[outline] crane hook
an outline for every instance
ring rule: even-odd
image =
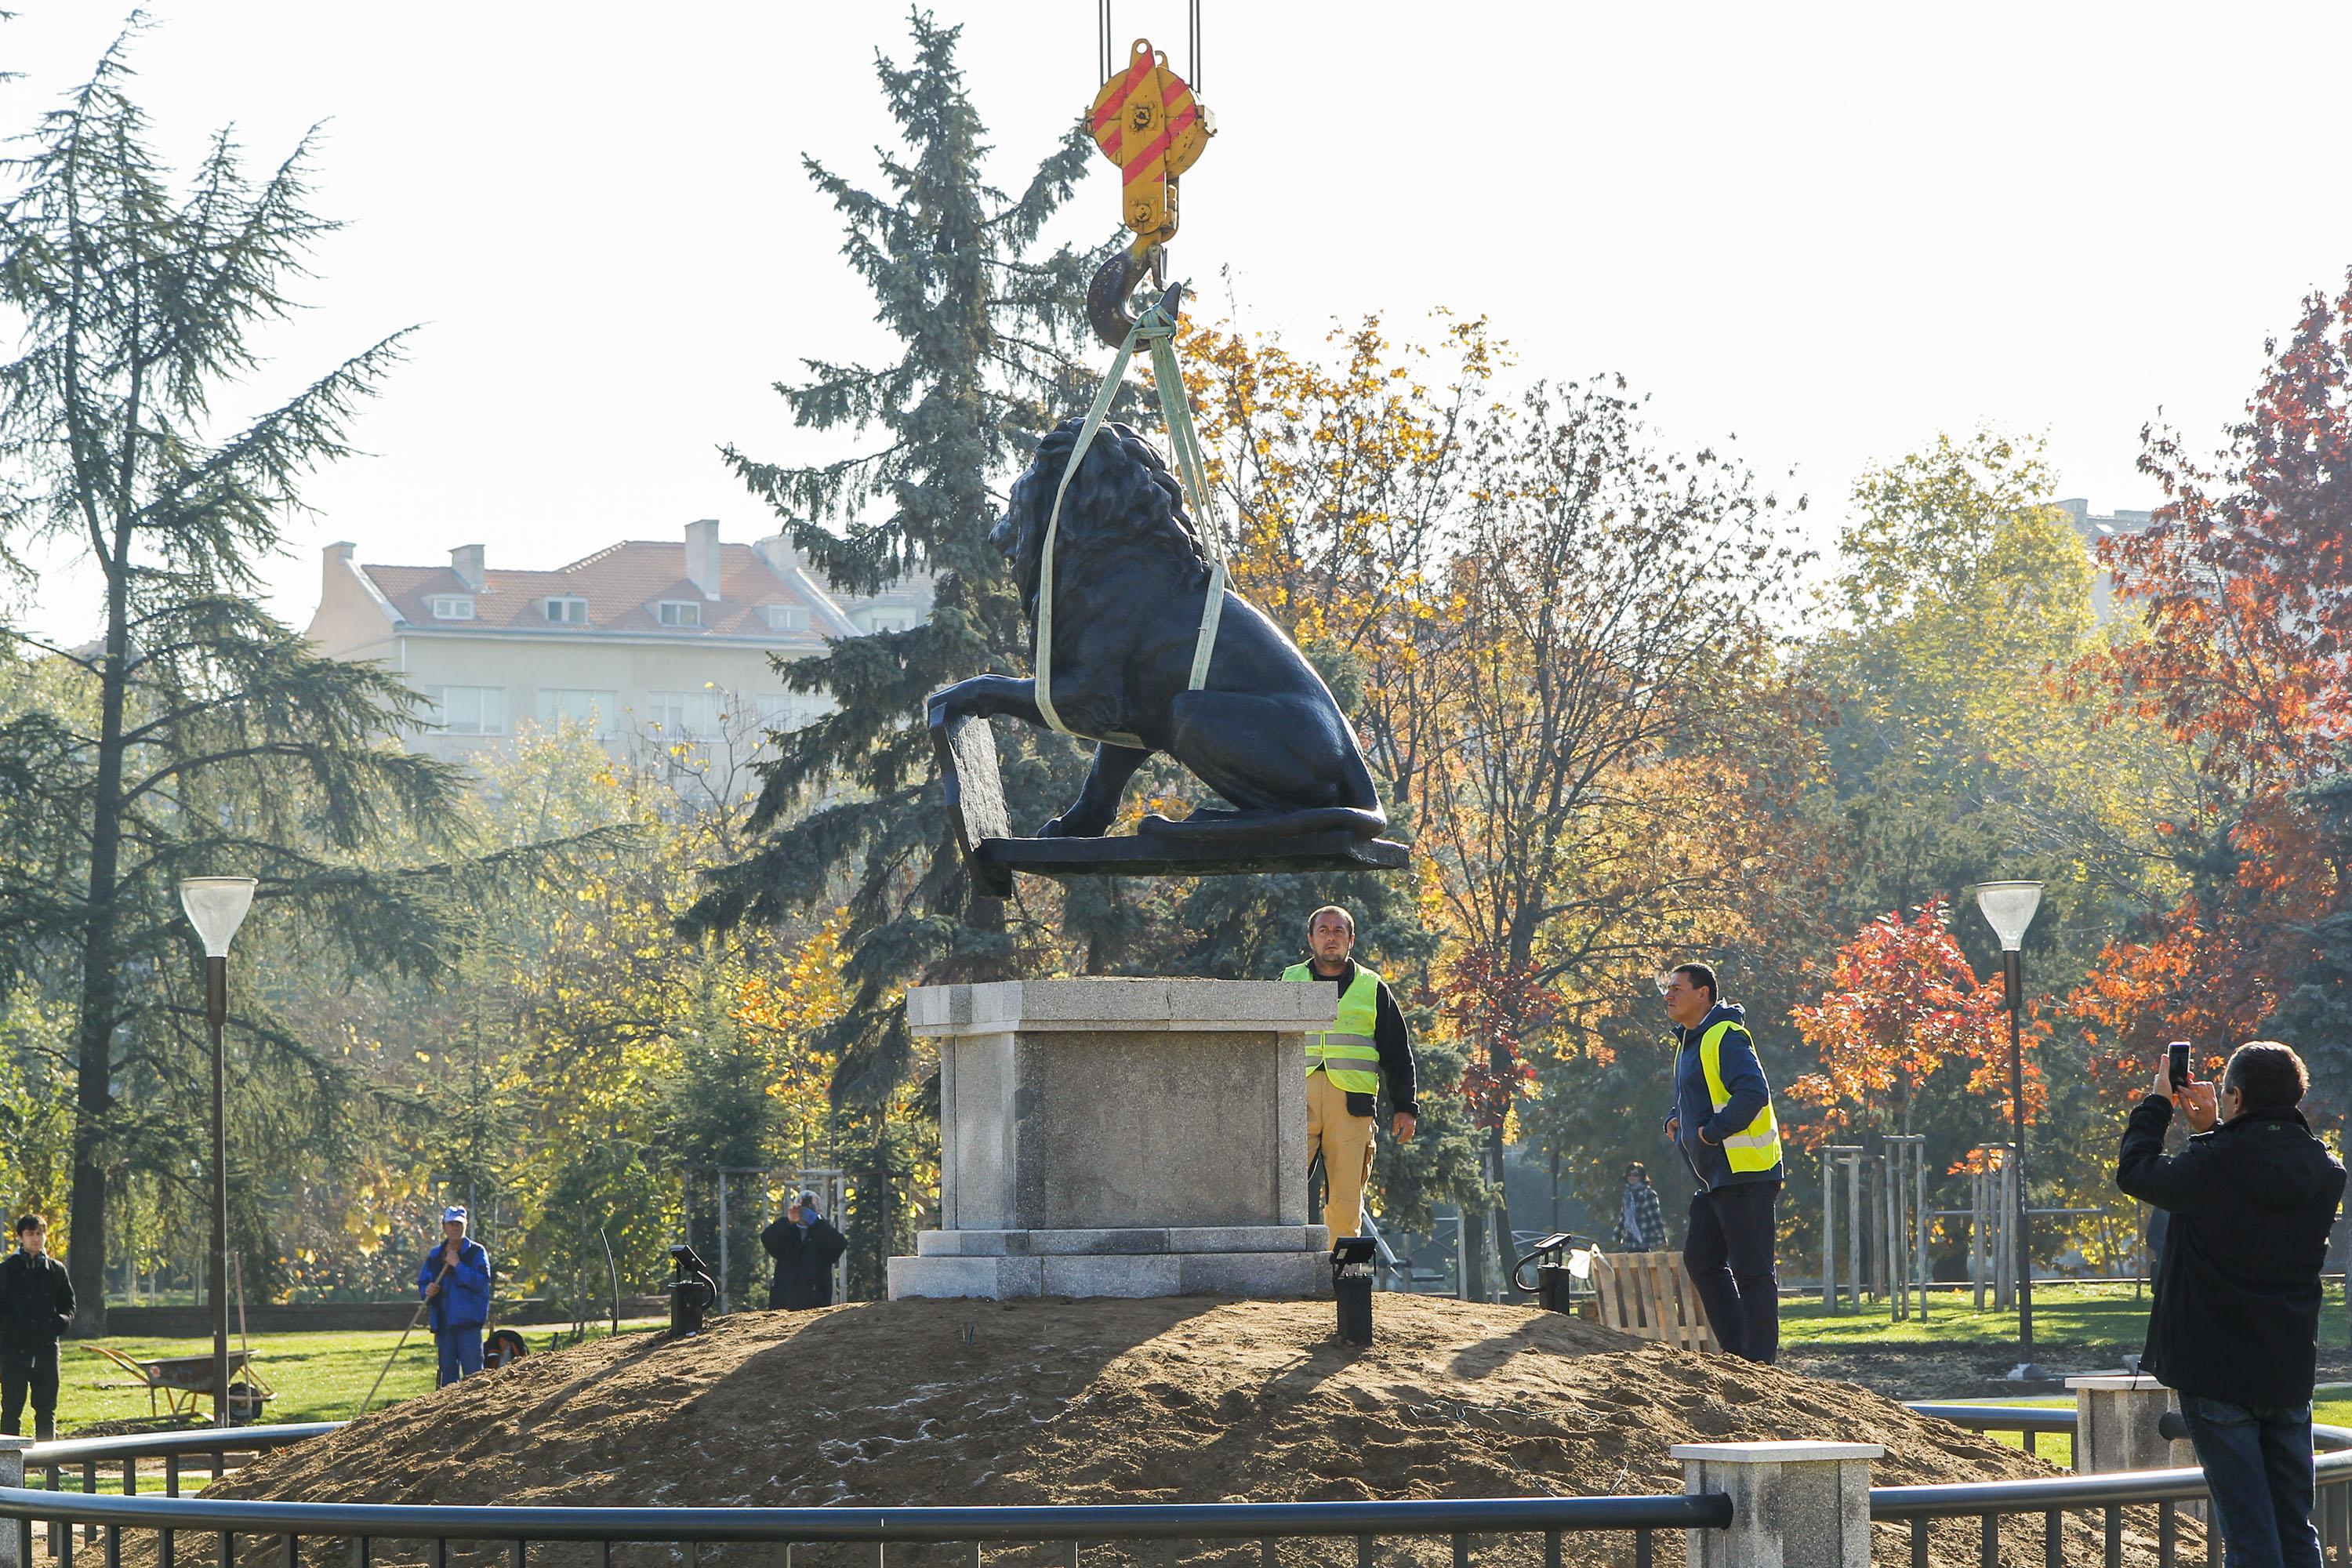
[[[1123,248],[1109,257],[1095,274],[1087,297],[1087,319],[1101,341],[1112,349],[1121,345],[1137,322],[1129,306],[1133,293],[1148,277],[1157,288],[1165,289],[1166,252],[1163,245],[1154,241]]]

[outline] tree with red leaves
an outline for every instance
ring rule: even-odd
[[[1999,976],[1980,982],[1949,931],[1949,910],[1940,896],[1916,909],[1910,921],[1892,911],[1866,924],[1839,949],[1831,965],[1828,985],[1817,1002],[1793,1008],[1791,1016],[1822,1066],[1789,1086],[1790,1100],[1822,1108],[1788,1129],[1792,1141],[1810,1150],[1864,1131],[1910,1133],[1931,1087],[2007,1103],[2007,1005]],[[2037,1018],[2026,1030],[2025,1096],[2028,1120],[2043,1108],[2047,1090],[2032,1055],[2048,1031]]]
[[[2146,533],[2110,540],[2102,547],[2120,595],[2141,607],[2147,637],[2117,648],[2102,668],[2118,712],[2153,720],[2194,754],[2205,788],[2197,819],[2160,823],[2189,882],[2186,895],[2130,940],[2113,942],[2070,1003],[2090,1029],[2110,1079],[2129,1083],[2165,1038],[2196,1038],[2210,1066],[2231,1042],[2263,1031],[2287,1035],[2311,1057],[2318,1082],[2340,1103],[2347,1087],[2347,997],[2352,997],[2352,819],[2343,782],[2352,751],[2352,276],[2338,298],[2314,293],[2288,342],[2265,345],[2272,363],[2224,448],[2210,464],[2189,457],[2175,432],[2148,432],[2140,463],[2168,498]]]

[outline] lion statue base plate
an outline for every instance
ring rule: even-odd
[[[1077,876],[1200,876],[1332,870],[1394,870],[1408,865],[1407,847],[1392,840],[1361,837],[1341,828],[1235,842],[1153,834],[1112,837],[1013,837],[1000,778],[996,739],[986,717],[956,719],[933,730],[950,816],[980,896],[1008,898],[1015,871],[1056,878]]]

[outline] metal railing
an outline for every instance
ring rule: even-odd
[[[1398,1501],[910,1508],[907,1509],[484,1507],[312,1503],[77,1494],[0,1488],[0,1517],[13,1521],[21,1565],[34,1563],[37,1522],[60,1568],[73,1568],[75,1536],[99,1531],[107,1568],[120,1568],[124,1531],[157,1531],[159,1565],[174,1563],[178,1533],[194,1531],[213,1541],[223,1568],[236,1562],[239,1538],[274,1540],[279,1546],[266,1561],[299,1568],[304,1542],[344,1542],[352,1568],[368,1568],[381,1542],[427,1542],[435,1568],[446,1568],[451,1542],[505,1542],[510,1568],[529,1568],[531,1545],[559,1542],[596,1543],[602,1568],[609,1568],[614,1543],[649,1543],[684,1549],[689,1564],[703,1547],[732,1543],[872,1545],[880,1568],[888,1545],[951,1543],[966,1546],[970,1568],[981,1568],[985,1545],[1008,1542],[1060,1544],[1066,1568],[1077,1568],[1081,1543],[1161,1543],[1160,1562],[1172,1564],[1176,1542],[1257,1541],[1263,1568],[1278,1568],[1277,1543],[1286,1540],[1354,1538],[1358,1568],[1371,1568],[1381,1538],[1450,1538],[1455,1568],[1468,1568],[1474,1536],[1541,1535],[1545,1568],[1560,1568],[1564,1535],[1601,1531],[1631,1532],[1637,1568],[1653,1568],[1655,1531],[1727,1528],[1733,1513],[1729,1498],[1722,1494]]]
[[[2099,1473],[2004,1481],[1872,1488],[1869,1505],[1873,1522],[1906,1522],[1911,1562],[1919,1568],[1930,1563],[1935,1521],[1967,1520],[1977,1527],[1980,1563],[1992,1568],[2000,1563],[2000,1522],[2011,1515],[2041,1515],[2044,1568],[2064,1568],[2084,1559],[2068,1555],[2063,1524],[2067,1512],[2098,1512],[2104,1568],[2122,1568],[2127,1506],[2155,1505],[2157,1550],[2160,1568],[2174,1568],[2181,1549],[2180,1504],[2206,1504],[2210,1492],[2200,1468],[2189,1468]],[[2316,1506],[2314,1519],[2324,1556],[2342,1568],[2352,1568],[2352,1428],[2315,1424]],[[2077,1413],[2065,1407],[1922,1403],[1906,1406],[1916,1412],[1983,1432],[2021,1432],[2030,1448],[2033,1433],[2074,1433]],[[2220,1534],[2207,1524],[2204,1542],[2208,1563],[2219,1568],[2222,1559]]]
[[[610,1568],[614,1543],[667,1545],[694,1566],[701,1547],[760,1542],[782,1548],[782,1568],[792,1568],[792,1547],[824,1543],[872,1546],[879,1568],[890,1545],[964,1545],[968,1568],[980,1568],[988,1545],[1055,1543],[1066,1568],[1078,1568],[1080,1546],[1157,1543],[1161,1564],[1175,1563],[1177,1542],[1258,1542],[1262,1568],[1277,1568],[1281,1541],[1354,1539],[1357,1568],[1370,1568],[1382,1538],[1450,1539],[1454,1568],[1468,1568],[1476,1537],[1541,1536],[1545,1568],[1561,1568],[1564,1535],[1630,1533],[1636,1568],[1654,1568],[1656,1531],[1729,1529],[1734,1506],[1724,1493],[1452,1500],[912,1508],[908,1509],[497,1507],[315,1503],[190,1498],[177,1492],[182,1468],[194,1457],[218,1476],[230,1455],[280,1447],[336,1430],[341,1422],[65,1440],[26,1450],[27,1472],[46,1476],[49,1488],[0,1488],[0,1528],[10,1530],[19,1568],[33,1568],[38,1543],[58,1568],[72,1568],[77,1544],[102,1549],[106,1568],[121,1568],[124,1531],[154,1531],[158,1568],[173,1568],[180,1533],[206,1536],[224,1568],[237,1562],[239,1541],[274,1542],[262,1563],[301,1568],[303,1543],[334,1543],[353,1568],[369,1568],[381,1542],[426,1542],[432,1568],[448,1568],[452,1542],[506,1545],[508,1568],[530,1568],[530,1547],[559,1542],[596,1544],[598,1568]],[[1871,1521],[1906,1525],[1911,1563],[1928,1564],[1938,1521],[1972,1525],[1987,1568],[2001,1561],[2003,1522],[2018,1516],[2040,1518],[2042,1562],[2052,1568],[2091,1561],[2068,1537],[2068,1514],[2095,1515],[2104,1563],[2121,1568],[2129,1508],[2153,1507],[2158,1560],[2171,1568],[2184,1547],[2180,1509],[2208,1500],[2202,1472],[2189,1468],[1967,1483],[1877,1487],[1868,1493]],[[2352,1566],[2352,1428],[2315,1426],[2317,1529],[2329,1561]],[[2071,1433],[2076,1415],[2063,1407],[1918,1403],[1911,1410],[1981,1432]],[[165,1461],[167,1495],[138,1495],[139,1461]],[[100,1466],[122,1464],[125,1496],[96,1492]],[[2219,1534],[2206,1531],[2208,1561],[2220,1563]],[[59,1489],[65,1476],[79,1471],[79,1491]]]
[[[98,1492],[100,1468],[119,1463],[123,1495],[139,1493],[142,1459],[163,1459],[164,1495],[180,1497],[184,1468],[198,1468],[215,1480],[226,1471],[228,1456],[260,1452],[284,1447],[340,1429],[342,1421],[138,1433],[91,1438],[71,1438],[34,1444],[23,1452],[26,1476],[44,1474],[48,1491],[59,1491],[66,1474],[78,1469],[83,1494]],[[206,1462],[189,1466],[190,1458]]]

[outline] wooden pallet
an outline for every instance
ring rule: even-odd
[[[1645,1339],[1688,1350],[1711,1352],[1719,1349],[1707,1323],[1694,1286],[1677,1251],[1658,1251],[1612,1254],[1594,1253],[1592,1277],[1600,1300],[1600,1319],[1604,1324]]]

